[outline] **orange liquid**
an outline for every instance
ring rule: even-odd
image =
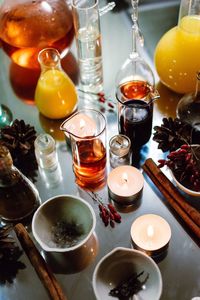
[[[178,93],[187,93],[195,91],[196,81],[196,72],[200,70],[200,62],[199,58],[200,48],[200,15],[191,15],[182,18],[179,25],[173,28],[166,33],[161,39],[157,45],[155,52],[155,66],[161,81],[164,84],[172,90]]]
[[[99,187],[105,184],[106,168],[106,150],[101,141],[96,139],[88,142],[88,140],[76,142],[76,151],[73,155],[74,162],[73,164],[74,172],[76,177],[76,181],[80,186],[92,189]]]
[[[64,0],[50,0],[46,1],[25,1],[21,4],[14,5],[11,9],[7,11],[6,8],[2,7],[3,12],[0,19],[0,36],[2,40],[2,45],[4,50],[12,59],[15,63],[23,67],[32,68],[39,68],[39,65],[37,61],[38,52],[45,47],[56,47],[61,53],[64,49],[68,48],[72,41],[74,35],[74,31],[71,11]]]
[[[73,83],[69,77],[62,71],[52,69],[54,70],[49,70],[41,74],[41,75],[38,81],[35,93],[35,102],[40,112],[45,116],[51,119],[60,119],[68,116],[73,113],[76,108],[77,104],[77,94],[76,89]]]
[[[120,86],[120,90],[124,97],[128,99],[143,99],[148,95],[150,91],[150,87],[147,82],[143,81],[130,81],[124,83]]]

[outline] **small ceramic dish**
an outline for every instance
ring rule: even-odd
[[[59,195],[49,199],[40,206],[35,213],[33,217],[32,224],[32,231],[35,239],[39,243],[43,250],[51,252],[63,252],[72,251],[77,249],[86,243],[91,236],[94,231],[96,223],[96,217],[92,207],[84,200],[78,197],[71,195]],[[73,226],[80,226],[81,232],[75,242],[72,246],[61,246],[54,241],[54,236],[51,229],[55,228],[56,224],[61,224],[58,222],[67,222],[64,224],[73,224]]]
[[[192,190],[186,187],[179,182],[176,178],[171,170],[170,169],[170,173],[173,179],[173,180],[179,189],[188,195],[195,197],[200,197],[200,192]]]
[[[138,274],[143,271],[145,274],[149,274],[149,277],[144,285],[142,290],[132,297],[133,300],[140,299],[145,300],[149,300],[151,299],[156,300],[160,299],[162,291],[162,279],[160,271],[158,267],[154,261],[148,256],[142,252],[132,249],[123,248],[119,247],[114,249],[100,260],[95,269],[93,275],[93,287],[95,295],[97,300],[110,300],[117,299],[110,296],[109,295],[110,290],[114,288],[121,282],[130,276],[135,272]]]
[[[200,191],[195,191],[185,186],[177,180],[171,169],[169,169],[169,170],[171,174],[172,178],[179,189],[188,195],[195,197],[200,197]],[[196,154],[198,153],[198,157],[200,157],[200,145],[198,144],[193,144],[192,146],[191,144],[191,148],[195,151],[199,151]],[[178,148],[177,152],[179,150]]]

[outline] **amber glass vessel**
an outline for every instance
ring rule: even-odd
[[[12,59],[14,63],[22,67],[25,67],[33,69],[39,69],[39,65],[37,59],[39,51],[46,47],[54,47],[61,53],[61,57],[65,55],[72,41],[74,34],[73,23],[71,11],[67,4],[67,1],[63,0],[5,0],[0,8],[0,35],[2,42],[2,46],[5,51]]]

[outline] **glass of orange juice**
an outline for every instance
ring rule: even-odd
[[[178,25],[167,32],[161,39],[157,45],[155,52],[155,65],[161,82],[174,91],[178,93],[186,93],[195,91],[196,79],[196,74],[199,69],[200,71],[200,61],[199,57],[200,51],[200,0],[181,0]]]
[[[35,93],[35,102],[39,111],[45,116],[51,119],[60,119],[70,115],[74,112],[77,106],[77,98],[78,100],[76,89],[73,83],[66,73],[65,73],[61,67],[60,60],[60,54],[56,49],[52,48],[46,48],[41,50],[38,56],[38,60],[41,66],[41,74],[39,79],[37,85]]]

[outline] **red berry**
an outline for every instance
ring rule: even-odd
[[[181,149],[185,149],[186,150],[190,149],[190,146],[186,144],[185,144],[181,146]]]
[[[114,224],[113,220],[110,220],[110,225],[113,229],[115,226],[115,222]]]
[[[114,108],[114,105],[113,104],[109,102],[108,105],[109,107]]]
[[[100,102],[105,103],[105,98],[104,97],[100,97],[99,100]]]
[[[108,209],[109,207],[110,212],[115,213],[116,211],[115,207],[111,204],[108,204]]]

